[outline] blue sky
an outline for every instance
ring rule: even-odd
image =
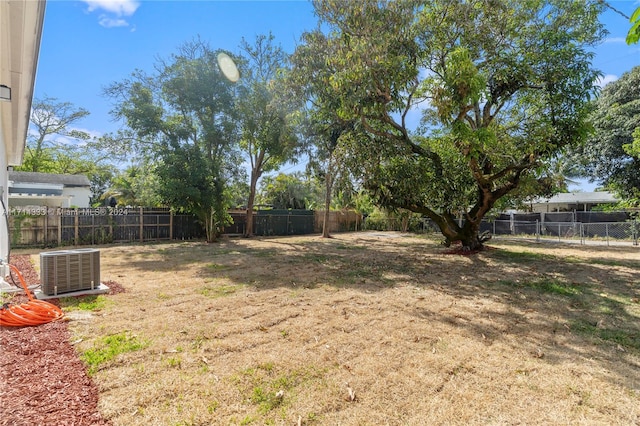
[[[130,0],[110,1],[64,1],[48,0],[47,5],[35,89],[36,97],[49,96],[88,109],[92,114],[79,125],[95,135],[114,130],[119,126],[109,120],[110,101],[101,95],[103,87],[126,78],[137,68],[151,73],[158,57],[166,58],[177,50],[178,46],[199,36],[214,48],[221,48],[236,52],[243,37],[251,42],[259,34],[273,33],[277,41],[287,52],[292,52],[301,34],[306,30],[314,28],[316,22],[311,4],[305,1],[134,1]]]
[[[316,21],[311,4],[307,0],[217,1],[145,1],[123,0],[90,0],[84,1],[48,0],[47,5],[36,80],[35,97],[50,96],[89,110],[91,114],[77,125],[95,136],[118,129],[118,124],[111,121],[109,114],[110,101],[101,95],[103,88],[113,82],[125,79],[135,68],[151,72],[157,57],[167,58],[181,44],[199,36],[213,47],[237,51],[242,38],[252,41],[256,35],[271,32],[286,52],[293,52],[301,34],[316,27]],[[614,80],[640,63],[640,45],[627,46],[624,39],[629,28],[628,21],[610,9],[601,17],[610,33],[606,41],[597,49],[594,64],[604,75],[604,83]],[[608,1],[615,8],[628,16],[640,4],[640,0]],[[580,189],[591,190],[594,185],[584,183]]]

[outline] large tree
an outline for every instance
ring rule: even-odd
[[[241,131],[240,146],[249,158],[250,166],[250,187],[246,210],[247,214],[245,236],[253,235],[253,209],[258,181],[263,173],[276,170],[288,161],[294,161],[299,145],[294,130],[292,121],[295,111],[289,102],[283,102],[278,99],[278,87],[282,80],[282,74],[288,62],[287,54],[278,46],[274,44],[274,36],[270,35],[258,35],[252,45],[243,38],[241,46],[245,58],[242,85],[238,102],[239,116],[239,123]]]
[[[236,175],[238,162],[237,141],[237,131],[234,113],[235,86],[223,76],[217,64],[217,53],[201,40],[196,40],[184,44],[167,60],[158,60],[156,75],[149,75],[137,70],[126,80],[112,84],[104,92],[116,101],[112,113],[115,118],[123,120],[138,148],[146,152],[146,156],[156,160],[160,194],[164,203],[178,210],[188,211],[197,215],[204,224],[209,242],[215,240],[228,218],[225,187]]]
[[[74,127],[77,123],[90,114],[86,109],[75,107],[71,102],[61,102],[57,98],[46,97],[34,99],[30,119],[31,131],[27,140],[25,156],[21,170],[35,172],[57,172],[56,157],[77,147],[79,142],[85,142],[90,138],[89,134]]]
[[[301,131],[306,141],[309,154],[308,171],[314,175],[319,176],[324,183],[324,205],[322,238],[330,238],[329,225],[330,209],[336,181],[344,169],[339,150],[341,137],[353,129],[356,121],[352,118],[344,118],[339,115],[341,103],[340,94],[331,83],[336,69],[325,59],[334,56],[336,46],[320,31],[303,34],[302,43],[296,50],[292,58],[292,71],[288,76],[289,88],[295,95],[294,97],[305,99],[304,118]]]
[[[617,80],[606,85],[603,89],[598,99],[594,101],[594,110],[591,117],[595,131],[585,144],[578,149],[578,157],[584,168],[584,174],[597,181],[602,185],[617,191],[624,197],[640,197],[640,150],[634,148],[634,132],[640,137],[640,65],[625,73]]]
[[[81,120],[89,115],[89,111],[83,108],[74,106],[71,102],[64,102],[52,97],[42,97],[34,100],[30,118],[30,131],[22,164],[16,167],[16,171],[21,171],[63,174],[84,174],[90,179],[92,195],[91,199],[92,203],[97,202],[117,170],[113,163],[118,159],[120,149],[109,149],[102,138],[92,138],[90,134],[77,127]]]
[[[379,203],[387,207],[407,209],[430,217],[439,227],[448,242],[459,240],[468,249],[482,248],[482,240],[478,232],[481,221],[500,199],[508,195],[525,196],[525,191],[540,190],[540,186],[524,184],[534,180],[546,184],[544,169],[550,159],[567,147],[580,142],[587,134],[588,101],[599,73],[592,68],[590,48],[602,39],[604,33],[597,19],[602,6],[598,1],[568,2],[564,0],[495,1],[491,0],[427,0],[338,2],[318,0],[313,2],[327,38],[318,32],[316,38],[331,45],[333,54],[324,59],[334,71],[329,81],[339,95],[338,116],[345,120],[357,120],[357,126],[344,138],[353,168]],[[409,118],[419,110],[423,111],[424,127],[413,133]]]

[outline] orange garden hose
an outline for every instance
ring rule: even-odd
[[[0,326],[29,326],[45,324],[62,318],[64,314],[60,308],[50,303],[36,299],[28,288],[27,283],[18,269],[12,265],[8,265],[17,275],[26,294],[29,299],[28,302],[12,306],[4,305],[0,310]]]

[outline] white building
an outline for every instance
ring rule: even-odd
[[[25,172],[9,171],[8,194],[9,208],[16,207],[36,206],[57,207],[67,208],[71,207],[86,208],[90,207],[91,188],[89,179],[86,175],[55,174],[32,172]]]
[[[8,166],[19,165],[22,161],[29,123],[45,10],[46,1],[14,1],[0,0],[0,186],[3,214],[7,214],[8,200]],[[9,239],[5,221],[0,221],[0,260],[7,261]]]
[[[529,203],[532,212],[542,213],[547,212],[576,211],[590,211],[593,207],[604,204],[614,204],[620,201],[613,193],[604,191],[599,192],[580,192],[560,193],[548,198],[539,198],[535,199]]]

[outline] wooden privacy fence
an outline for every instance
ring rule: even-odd
[[[91,208],[52,208],[51,207],[11,208],[9,218],[10,240],[13,247],[41,245],[47,247],[70,245],[79,245],[183,239],[201,238],[203,233],[201,227],[193,215],[175,215],[170,209],[156,208],[111,208],[107,207]]]
[[[260,210],[253,213],[253,234],[259,236],[284,235],[302,235],[322,232],[324,211],[295,209],[285,210],[275,209],[271,210]],[[362,222],[362,215],[352,211],[329,211],[329,232],[344,232],[360,230]],[[243,210],[229,211],[234,223],[224,229],[224,234],[244,235],[246,228],[246,212]]]
[[[362,215],[354,211],[348,211],[341,210],[337,211],[330,211],[329,213],[328,224],[329,232],[349,232],[362,230]],[[315,231],[319,233],[322,232],[324,216],[324,211],[315,211]]]
[[[314,211],[310,210],[294,209],[274,209],[270,210],[256,210],[252,216],[253,222],[253,234],[257,236],[298,235],[310,234],[314,233]],[[233,220],[233,224],[226,227],[223,232],[224,234],[235,235],[243,235],[246,230],[246,210],[234,210],[229,212]]]
[[[42,246],[46,247],[169,240],[185,240],[205,238],[204,230],[195,215],[175,214],[168,208],[111,208],[107,207],[91,208],[53,208],[52,207],[15,207],[11,209],[9,217],[10,239],[12,247]],[[263,236],[288,235],[301,235],[322,232],[323,211],[299,210],[260,210],[253,215],[255,235]],[[342,232],[359,230],[362,223],[361,215],[350,211],[331,211],[329,219],[329,232]],[[224,234],[243,234],[246,228],[246,215],[244,211],[230,211],[234,223],[223,230]]]

